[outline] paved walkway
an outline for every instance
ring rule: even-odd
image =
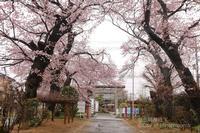
[[[131,127],[122,120],[123,119],[116,118],[112,115],[108,114],[97,114],[93,119],[92,117],[91,123],[83,128],[81,132],[84,133],[137,133],[133,127]]]

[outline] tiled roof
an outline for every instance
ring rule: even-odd
[[[14,85],[15,86],[16,85],[17,86],[21,86],[21,84],[14,79],[2,73],[0,73],[0,78],[6,79],[7,80],[11,82],[13,86]]]

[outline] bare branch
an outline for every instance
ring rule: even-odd
[[[97,63],[100,62],[94,58],[95,55],[99,55],[103,53],[102,52],[97,54],[92,54],[88,52],[79,52],[72,55],[74,56],[72,57],[82,55],[86,55],[91,56],[89,57]]]
[[[179,12],[186,2],[187,1],[189,0],[183,0],[181,4],[178,8],[173,11],[171,11],[171,12],[168,16],[168,18],[172,16],[178,12]]]

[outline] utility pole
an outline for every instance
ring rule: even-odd
[[[134,83],[135,73],[134,75],[135,71],[134,73],[135,69],[134,71],[135,67],[135,64],[133,64],[132,73],[132,94],[130,104],[131,109],[130,110],[130,119],[134,118],[133,117],[134,105]]]

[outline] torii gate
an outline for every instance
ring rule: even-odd
[[[94,87],[96,88],[109,89],[115,89],[114,92],[112,92],[114,95],[114,101],[115,105],[114,103],[115,107],[115,111],[117,114],[116,110],[117,112],[118,106],[118,89],[123,89],[126,87],[123,85],[119,86],[121,85],[115,85],[117,86],[113,85],[98,85]]]

